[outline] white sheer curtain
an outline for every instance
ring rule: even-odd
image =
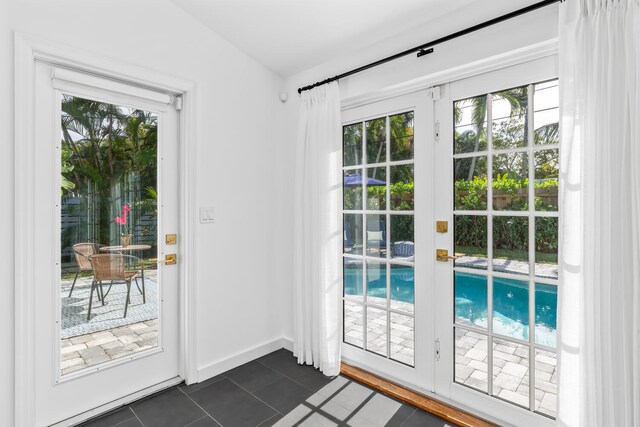
[[[568,0],[560,5],[560,66],[562,150],[561,161],[561,283],[559,293],[559,371],[558,426],[640,426],[640,129],[639,93],[640,5],[637,0]]]
[[[338,374],[340,369],[341,319],[340,305],[342,272],[340,265],[342,237],[339,216],[341,205],[342,186],[340,169],[341,135],[340,104],[338,83],[330,83],[302,93],[297,148],[294,232],[295,236],[294,253],[294,353],[300,363],[312,364],[326,375],[333,376]]]

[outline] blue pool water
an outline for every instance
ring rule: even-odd
[[[528,282],[493,277],[493,330],[499,334],[524,340],[529,340],[529,301]],[[487,280],[486,276],[456,272],[455,277],[455,310],[456,322],[464,324],[473,324],[484,328],[488,327],[488,311]],[[555,347],[556,337],[557,286],[535,283],[535,341],[539,344]],[[414,267],[390,266],[391,300],[414,304]],[[367,270],[367,296],[386,298],[386,280],[387,268],[385,264],[369,264]],[[345,295],[362,296],[362,263],[344,266],[344,289]]]

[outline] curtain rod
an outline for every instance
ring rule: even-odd
[[[545,0],[517,10],[470,27],[418,46],[354,69],[298,89],[298,93],[335,81],[394,60],[416,52],[418,57],[424,56],[433,52],[433,46],[437,45],[479,30],[513,18],[552,4],[563,2],[565,0]]]

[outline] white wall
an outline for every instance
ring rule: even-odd
[[[384,42],[345,57],[338,57],[321,65],[295,75],[287,79],[285,84],[290,98],[287,104],[286,133],[283,144],[278,145],[277,165],[279,174],[278,181],[283,182],[277,200],[282,209],[283,215],[280,220],[277,246],[283,256],[278,259],[279,282],[284,284],[282,297],[288,310],[282,314],[286,338],[292,338],[292,256],[291,251],[293,236],[291,232],[293,201],[291,197],[293,190],[297,114],[300,98],[297,93],[297,88],[316,82],[441,37],[456,31],[503,14],[495,10],[499,2],[478,2],[474,9],[469,8],[468,13],[442,18],[430,25],[412,29]],[[345,100],[418,79],[486,58],[557,38],[557,4],[448,42],[435,47],[434,53],[418,58],[414,54],[346,78],[340,82],[341,98]]]
[[[276,237],[273,225],[280,214],[273,208],[278,183],[273,164],[276,153],[273,146],[280,143],[284,106],[278,99],[278,91],[283,86],[280,78],[198,23],[180,9],[165,0],[146,0],[46,1],[2,0],[0,4],[0,115],[0,179],[1,185],[0,232],[4,241],[1,246],[0,263],[3,278],[0,302],[0,379],[0,426],[13,426],[13,331],[14,327],[13,256],[13,31],[30,34],[108,57],[193,81],[198,85],[196,144],[197,156],[197,206],[215,206],[217,216],[215,225],[197,225],[195,240],[195,284],[197,291],[197,367],[208,372],[213,364],[267,342],[280,339],[283,335],[281,290],[275,279],[273,241]]]

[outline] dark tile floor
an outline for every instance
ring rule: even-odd
[[[282,349],[200,383],[189,386],[183,384],[158,393],[82,424],[88,427],[106,426],[131,427],[135,426],[158,427],[199,427],[214,426],[236,427],[290,426],[317,427],[331,426],[374,427],[391,426],[414,427],[443,427],[451,425],[439,418],[396,400],[342,376],[328,378],[312,367],[299,365],[291,352]]]

